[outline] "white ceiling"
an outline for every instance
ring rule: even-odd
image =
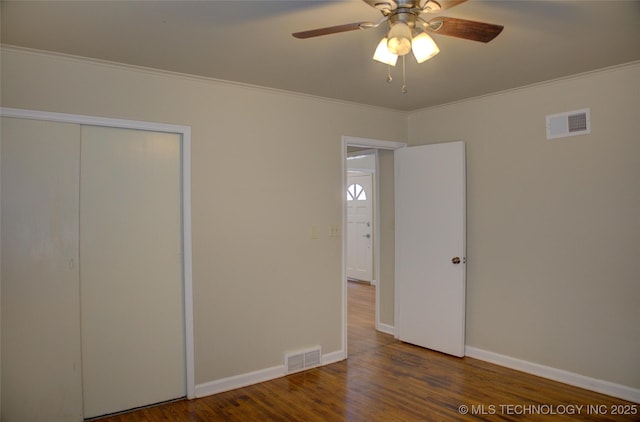
[[[56,52],[249,84],[400,110],[414,110],[602,68],[640,60],[640,1],[588,0],[576,1],[472,0],[430,17],[440,15],[504,25],[505,29],[496,39],[487,44],[444,36],[433,35],[441,50],[437,57],[418,65],[411,55],[405,57],[408,93],[401,94],[402,63],[392,69],[393,83],[386,83],[387,66],[371,60],[372,54],[386,27],[335,34],[303,40],[292,38],[292,32],[353,22],[378,20],[380,13],[362,0],[326,1],[261,0],[257,1],[3,1],[1,5],[1,39],[3,44]]]

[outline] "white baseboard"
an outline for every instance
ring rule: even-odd
[[[383,333],[389,334],[391,335],[395,335],[395,327],[393,326],[381,323],[379,323],[376,328],[377,328],[377,330]]]
[[[322,366],[338,362],[343,360],[347,358],[346,357],[345,354],[343,350],[339,350],[334,352],[328,353],[323,355],[322,360]]]
[[[465,355],[474,358],[549,379],[633,402],[640,403],[640,390],[630,387],[614,383],[527,361],[469,346],[465,346]],[[283,364],[269,368],[196,385],[195,390],[195,397],[199,398],[274,379],[287,375]],[[344,351],[337,351],[323,355],[322,362],[323,366],[341,361],[345,359]],[[378,330],[392,335],[395,327],[379,323]]]
[[[474,358],[531,374],[556,381],[586,389],[637,403],[640,403],[640,389],[636,389],[631,387],[589,377],[559,369],[538,364],[480,349],[470,346],[465,346],[465,355]]]
[[[195,397],[199,398],[228,391],[271,380],[287,375],[284,364],[273,367],[221,379],[199,384],[195,386]],[[345,359],[345,355],[343,351],[337,351],[323,355],[322,360],[322,366],[338,362]]]
[[[201,384],[197,384],[195,388],[195,394],[196,398],[199,398],[247,386],[281,377],[285,375],[285,366],[282,365],[277,366],[235,376],[220,379]]]

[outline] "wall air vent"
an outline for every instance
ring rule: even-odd
[[[321,365],[321,360],[322,358],[320,345],[313,348],[288,354],[285,357],[285,369],[287,374],[293,373],[319,366]]]
[[[590,133],[590,109],[583,109],[574,111],[551,115],[546,116],[546,127],[547,139],[552,139],[571,136],[581,135]]]

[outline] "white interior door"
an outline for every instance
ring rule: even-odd
[[[395,327],[397,337],[403,341],[456,356],[464,356],[465,312],[465,234],[466,220],[465,146],[463,141],[404,148],[395,151],[396,226]]]
[[[347,179],[347,259],[347,277],[370,282],[373,281],[373,251],[372,247],[373,237],[373,190],[372,175],[368,173],[348,174]]]
[[[0,421],[77,421],[82,419],[79,280],[78,263],[78,189],[80,142],[80,134],[78,125],[9,118],[1,118],[1,184],[2,338],[2,411]]]
[[[84,417],[92,417],[185,396],[185,355],[181,235],[181,141],[179,135],[173,134],[89,126],[82,126],[80,224],[82,327],[82,374],[84,397]]]

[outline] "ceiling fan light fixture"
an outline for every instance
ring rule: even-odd
[[[388,50],[393,54],[401,56],[408,54],[411,50],[411,40],[412,38],[410,26],[403,22],[396,22],[391,28],[387,36],[388,40],[387,45]]]
[[[427,0],[422,4],[421,9],[422,9],[426,12],[432,13],[437,12],[441,10],[441,6],[437,1],[431,0]]]
[[[373,59],[377,61],[391,66],[395,66],[397,61],[398,55],[392,53],[388,50],[387,45],[388,41],[387,38],[383,38],[378,45],[374,53]]]
[[[421,32],[421,33],[412,39],[412,50],[415,57],[418,63],[422,63],[433,57],[438,54],[440,50],[431,37],[425,32]]]

